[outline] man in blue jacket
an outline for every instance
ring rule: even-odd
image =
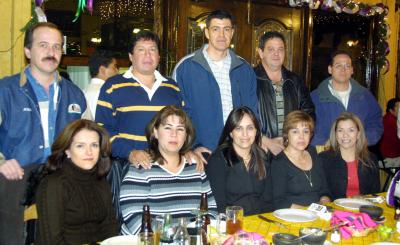
[[[30,172],[36,168],[40,163],[44,163],[51,151],[51,145],[57,136],[69,122],[79,119],[86,115],[91,118],[90,111],[86,111],[86,101],[83,93],[76,85],[60,76],[57,71],[62,52],[62,35],[59,29],[53,23],[40,23],[35,25],[25,33],[24,50],[26,57],[30,60],[30,64],[20,73],[0,80],[0,222],[0,244],[17,245],[24,244],[23,235],[23,207],[21,203],[25,189],[26,181]]]
[[[347,111],[353,113],[359,117],[363,123],[368,141],[368,145],[375,145],[379,140],[383,132],[382,115],[381,109],[372,93],[353,79],[351,77],[353,73],[352,60],[350,55],[344,51],[335,51],[331,56],[331,60],[327,70],[331,76],[324,80],[311,94],[312,99],[315,106],[316,118],[316,125],[314,135],[312,142],[313,145],[324,145],[329,137],[330,129],[334,120],[343,112]]]
[[[205,35],[209,42],[200,49],[182,59],[176,66],[174,70],[173,77],[178,83],[181,90],[183,99],[185,102],[185,109],[191,118],[196,129],[196,133],[195,152],[199,155],[202,153],[209,153],[217,147],[218,141],[225,122],[229,114],[232,109],[241,106],[248,106],[257,114],[256,77],[252,68],[244,59],[236,55],[233,51],[229,49],[234,32],[234,25],[233,16],[228,12],[221,10],[211,12],[206,21]]]

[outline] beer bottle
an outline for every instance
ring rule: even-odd
[[[153,233],[151,225],[151,222],[150,209],[149,205],[143,205],[142,221],[141,226],[140,233],[143,234],[151,234]]]
[[[202,214],[202,219],[203,223],[202,228],[203,228],[205,232],[207,232],[207,228],[210,223],[210,217],[208,215],[208,206],[207,193],[202,193],[201,196],[200,207],[200,211]]]

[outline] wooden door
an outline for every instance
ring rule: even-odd
[[[244,58],[253,65],[257,64],[256,48],[258,44],[258,37],[268,30],[275,30],[280,31],[285,35],[287,44],[286,57],[285,65],[290,69],[299,74],[305,76],[301,70],[306,70],[304,64],[303,60],[305,56],[304,47],[306,33],[302,30],[309,29],[305,25],[306,14],[303,9],[290,8],[279,4],[278,0],[260,1],[202,0],[195,1],[191,0],[172,0],[168,1],[164,0],[160,9],[159,33],[162,37],[163,45],[163,49],[169,50],[169,58],[167,71],[172,71],[171,67],[180,59],[194,50],[200,47],[203,43],[207,41],[204,36],[203,28],[204,20],[209,13],[217,9],[222,9],[230,11],[236,17],[236,25],[235,34],[231,44],[236,53]]]

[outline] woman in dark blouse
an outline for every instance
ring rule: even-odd
[[[253,112],[248,107],[240,107],[233,110],[228,117],[217,149],[210,157],[206,166],[206,172],[210,182],[212,190],[214,194],[219,212],[225,212],[225,207],[234,205],[243,207],[245,215],[269,212],[273,210],[272,203],[271,183],[270,168],[264,152],[260,147],[261,137],[261,131],[257,120]]]
[[[307,113],[300,111],[293,111],[287,115],[284,122],[283,129],[283,136],[285,149],[272,160],[273,199],[275,208],[298,208],[307,206],[314,202],[323,204],[330,201],[328,196],[329,192],[327,186],[323,169],[319,158],[314,148],[308,146],[312,136],[314,125],[313,120]]]
[[[94,122],[87,120],[77,120],[67,126],[52,145],[52,153],[49,157],[46,169],[49,173],[40,183],[36,197],[38,216],[38,231],[35,244],[94,244],[107,238],[118,234],[118,228],[111,200],[111,189],[104,177],[110,166],[109,154],[110,150],[109,138],[106,132]]]
[[[324,168],[332,199],[348,197],[360,195],[376,193],[380,191],[379,172],[378,166],[376,160],[369,152],[367,146],[367,141],[362,123],[356,115],[348,112],[344,112],[336,119],[331,128],[329,142],[329,150],[319,154],[324,163]]]

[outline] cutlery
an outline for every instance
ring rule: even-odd
[[[330,232],[338,228],[347,224],[349,223],[344,221],[342,222],[341,222],[329,228],[320,230],[316,230],[314,231],[299,237],[294,240],[300,240],[311,235],[315,234],[320,231],[325,232]]]
[[[267,218],[261,215],[258,215],[258,218],[262,219],[262,220],[276,225],[280,227],[285,228],[287,229],[288,227],[284,224],[280,222]]]

